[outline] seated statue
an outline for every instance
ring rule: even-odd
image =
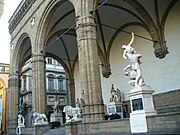
[[[81,108],[77,106],[76,107],[76,108],[71,107],[73,106],[66,106],[63,108],[63,112],[65,112],[66,116],[66,122],[79,121],[83,120],[81,118]]]
[[[48,124],[48,120],[45,114],[42,114],[35,112],[33,114],[33,124],[35,125],[39,125]]]

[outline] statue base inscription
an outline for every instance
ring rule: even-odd
[[[134,133],[147,132],[147,125],[146,116],[152,115],[156,115],[157,113],[154,109],[153,101],[152,96],[152,94],[155,92],[148,87],[145,90],[143,89],[147,87],[141,87],[137,89],[135,88],[129,92],[129,95],[128,95],[130,99],[131,108],[130,119],[131,132]]]

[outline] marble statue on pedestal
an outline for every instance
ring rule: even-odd
[[[66,106],[63,108],[63,112],[65,112],[66,116],[66,122],[81,121],[82,121],[82,110],[81,112],[82,108],[81,110],[81,104],[79,99],[77,99],[76,103],[76,107],[74,108],[71,106]]]
[[[18,114],[18,125],[16,129],[16,134],[21,134],[21,128],[24,127],[25,127],[25,120],[22,114]]]
[[[62,114],[60,108],[60,103],[58,99],[58,97],[56,94],[54,97],[55,101],[54,102],[54,106],[52,106],[53,110],[53,113],[51,113],[50,118],[51,128],[59,127],[61,123],[63,123],[62,119],[63,121]]]
[[[55,114],[60,112],[60,104],[59,99],[58,101],[56,94],[54,97],[55,101],[54,102],[54,106],[52,106],[53,108],[53,110]]]
[[[25,127],[24,122],[25,124],[25,119],[22,114],[18,114],[18,127]]]
[[[114,84],[112,84],[110,92],[111,92],[110,102],[106,104],[107,110],[107,115],[111,116],[112,115],[116,115],[116,114],[120,116],[120,118],[125,118],[124,112],[125,114],[126,110],[126,106],[127,106],[126,104],[122,102],[122,97],[121,92],[118,88],[116,89],[114,88]]]
[[[41,125],[48,124],[48,120],[45,114],[39,114],[41,113],[34,112],[33,115],[33,124],[36,125]]]
[[[24,113],[23,99],[23,97],[21,93],[19,91],[19,99],[18,112],[18,119],[17,119],[18,121],[18,125],[16,129],[16,134],[21,134],[21,128],[24,127],[25,127],[25,119],[23,115]]]
[[[157,114],[154,108],[152,95],[154,92],[149,86],[147,83],[144,83],[144,80],[142,76],[141,65],[142,61],[141,63],[140,59],[142,56],[142,55],[137,53],[133,47],[130,45],[133,43],[134,39],[134,33],[132,33],[132,37],[130,43],[121,47],[124,49],[123,55],[123,58],[129,60],[130,62],[130,64],[126,67],[124,68],[125,74],[126,75],[130,77],[130,79],[129,84],[133,86],[134,88],[131,90],[130,90],[128,95],[130,100],[131,105],[130,122],[131,133],[147,132],[148,126],[147,128],[147,123],[146,116],[155,115]]]
[[[118,88],[116,89],[115,89],[113,84],[112,83],[111,89],[111,93],[110,102],[121,101],[121,92]]]

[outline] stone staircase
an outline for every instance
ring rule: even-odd
[[[65,127],[59,127],[61,128],[51,129],[49,130],[42,135],[65,135]]]

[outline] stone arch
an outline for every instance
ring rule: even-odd
[[[0,77],[0,89],[7,88],[7,85],[2,77]]]
[[[63,67],[66,73],[68,79],[74,83],[74,69],[77,59],[77,55],[76,53],[73,59],[72,61],[71,58],[68,53],[68,49],[65,42],[68,39],[62,39],[65,37],[56,38],[62,34],[67,31],[70,26],[68,26],[69,23],[63,26],[59,26],[58,24],[63,20],[67,21],[64,18],[69,15],[74,15],[75,18],[74,12],[74,7],[72,2],[67,0],[61,0],[56,1],[53,1],[49,2],[49,3],[45,9],[44,8],[43,14],[38,25],[38,29],[36,39],[36,43],[34,44],[37,44],[33,50],[34,55],[35,54],[39,54],[44,53],[42,54],[46,57],[49,56],[57,60]],[[59,56],[58,54],[56,50],[62,50],[58,48],[57,48],[53,50],[48,49],[49,46],[48,45],[55,41],[58,40],[63,47],[64,51],[66,54],[64,59],[60,57],[61,56],[59,51]],[[56,11],[61,11],[62,9],[62,14],[56,18],[54,22],[53,23],[52,18],[56,15]],[[63,36],[71,36],[75,39],[76,38],[72,31],[69,31],[68,33]],[[64,5],[70,7],[69,9],[66,9],[62,6]],[[74,97],[75,94],[71,94],[70,93],[70,97]],[[70,101],[70,104],[74,103]],[[74,93],[76,91],[72,90],[73,92]],[[66,11],[63,13],[64,9]],[[74,25],[75,23],[75,19],[74,20]]]
[[[63,58],[59,58],[55,55],[51,53],[47,52],[46,51],[46,56],[50,56],[56,59],[64,68],[69,78],[69,79],[73,78],[74,74],[74,70],[76,63],[78,59],[78,54],[76,55],[73,62],[71,67],[67,67],[69,66],[65,63]],[[74,29],[72,29],[68,31],[65,35],[67,36],[71,36],[75,38],[76,38],[76,34]],[[57,31],[51,35],[48,39],[51,40],[49,39],[53,39],[54,36],[58,35],[58,33],[65,33],[63,32],[67,31],[67,29],[63,29],[59,31]],[[68,53],[68,51],[65,46],[64,44],[65,52]],[[60,38],[59,41],[60,39],[63,43],[63,39]],[[66,58],[70,60],[72,59],[68,58]],[[47,41],[48,43],[48,40]]]
[[[27,33],[23,33],[19,38],[16,44],[14,45],[15,47],[13,50],[13,52],[11,56],[11,69],[10,67],[11,72],[15,73],[17,71],[21,69],[24,64],[31,56],[31,51],[29,53],[29,50],[31,50],[31,41],[30,38]],[[24,45],[28,42],[30,45],[28,48],[24,49],[25,46],[22,45]]]
[[[162,38],[165,39],[164,34],[165,27],[166,21],[168,16],[171,11],[171,10],[174,6],[176,4],[177,0],[172,0],[166,9],[161,20],[161,27],[160,28],[162,32],[163,33]]]
[[[1,115],[1,125],[2,123],[1,127],[1,131],[7,132],[6,131],[6,127],[7,129],[6,125],[7,121],[6,122],[7,112],[8,112],[7,109],[7,94],[8,88],[7,90],[8,84],[7,83],[8,81],[6,77],[5,79],[2,75],[2,77],[0,77],[0,94],[2,103],[1,104],[1,110],[2,108],[1,112],[2,110]]]
[[[47,41],[45,39],[47,38],[47,34],[45,34],[49,32],[45,31],[51,18],[51,16],[58,6],[66,2],[68,2],[72,4],[73,5],[71,1],[69,0],[58,0],[56,1],[50,1],[49,3],[43,12],[43,14],[40,20],[38,25],[38,29],[36,37],[37,41],[36,39],[36,44],[38,44],[38,46],[37,47],[39,48],[34,48],[35,50],[34,49],[33,52],[39,53],[35,51],[36,50],[40,51],[42,51],[46,46]]]
[[[47,29],[49,21],[50,21],[51,17],[51,16],[55,11],[57,7],[66,2],[69,2],[74,8],[73,2],[70,0],[61,0],[56,1],[53,1],[49,2],[48,6],[46,8],[43,13],[44,13],[41,18],[40,21],[39,26],[38,24],[37,38],[36,36],[37,42],[35,43],[39,45],[35,46],[39,48],[34,48],[33,52],[38,53],[44,49],[44,47],[45,49],[48,42],[48,40],[49,40],[57,34],[55,33],[51,33],[51,29],[50,31],[44,31],[44,29]],[[65,71],[68,71],[69,76],[70,74],[69,79],[74,74],[69,72],[71,72],[67,67],[63,61],[58,58],[53,54],[51,53],[47,53],[46,51],[46,56],[50,56],[53,57],[59,61],[62,65],[64,67]],[[74,12],[74,10],[72,10],[67,13],[70,14]],[[64,29],[64,31],[62,31],[62,33],[66,31],[68,29]],[[59,19],[61,20],[64,18],[62,17]],[[35,50],[38,50],[39,52],[36,52]],[[73,64],[73,68],[75,65],[76,64]],[[75,36],[75,32],[73,32],[74,34]]]

